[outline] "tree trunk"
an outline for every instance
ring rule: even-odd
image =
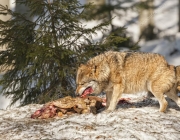
[[[178,29],[179,27],[178,32],[180,32],[180,0],[179,0],[178,9],[179,10],[178,17],[179,18],[178,27]]]
[[[140,38],[144,38],[146,40],[151,40],[155,38],[156,36],[154,32],[154,11],[153,6],[154,0],[141,0],[141,2],[147,4],[148,8],[147,9],[145,8],[141,8],[139,11],[139,20],[140,34]]]

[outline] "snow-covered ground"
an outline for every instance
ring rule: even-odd
[[[16,104],[10,107],[9,105],[10,105],[11,102],[11,98],[9,97],[3,96],[5,95],[0,94],[0,109],[7,109],[9,107],[9,108],[13,108],[19,106],[19,103],[17,102],[18,103],[14,103]],[[1,91],[2,87],[0,84],[0,89]],[[0,79],[2,76],[2,74],[0,74]]]
[[[21,139],[26,140],[45,139],[72,140],[96,140],[94,139],[103,140],[155,140],[159,139],[162,140],[180,140],[180,110],[174,103],[169,100],[169,107],[166,113],[161,113],[158,111],[159,107],[158,103],[155,99],[145,98],[145,94],[141,94],[141,98],[138,96],[131,97],[130,104],[125,103],[118,106],[117,110],[111,113],[102,112],[96,115],[90,114],[81,114],[83,115],[76,114],[63,118],[43,119],[31,119],[30,117],[33,112],[38,109],[42,107],[42,105],[33,104],[19,108],[16,108],[8,110],[0,110],[0,139],[7,140],[17,140]]]
[[[10,99],[8,99],[4,96],[0,94],[0,109],[6,109],[6,108],[10,102]],[[3,75],[0,75],[0,79],[2,76]],[[2,87],[3,86],[0,86],[0,90]]]

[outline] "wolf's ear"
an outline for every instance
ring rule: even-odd
[[[94,67],[93,65],[93,72],[96,73],[97,68],[96,64]]]
[[[88,66],[85,64],[80,64],[78,68],[81,69],[86,69]]]
[[[81,63],[82,64],[78,64],[78,67],[81,67],[85,65]]]
[[[96,66],[96,70],[95,68],[96,72],[97,80],[100,81],[107,81],[109,77],[110,71],[110,70],[109,66],[107,62],[103,63],[100,63],[100,65]]]

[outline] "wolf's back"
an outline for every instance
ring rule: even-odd
[[[106,62],[111,66],[114,66],[122,68],[126,66],[130,65],[134,66],[132,68],[138,67],[141,66],[148,66],[152,67],[153,65],[156,66],[164,66],[166,67],[168,65],[164,57],[161,55],[154,53],[135,52],[120,52],[108,51],[93,58],[88,61],[87,64],[94,65],[98,64],[97,65],[101,63]]]

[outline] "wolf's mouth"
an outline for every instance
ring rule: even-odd
[[[88,96],[87,95],[92,93],[93,91],[92,87],[87,87],[83,92],[81,96],[82,97]]]

